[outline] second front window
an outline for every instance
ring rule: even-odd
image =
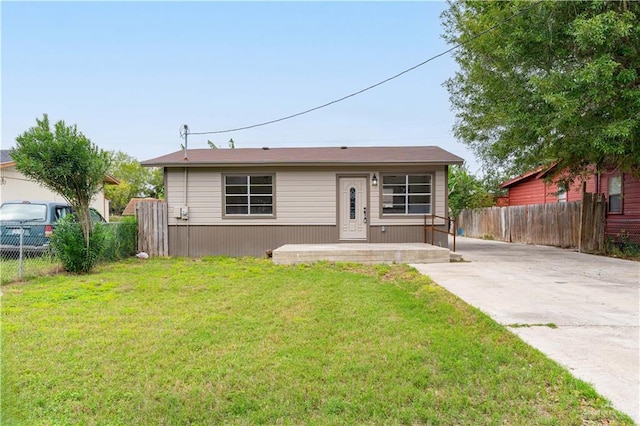
[[[238,215],[249,216],[255,215],[257,216],[274,215],[273,200],[273,175],[224,175],[225,203],[225,215],[230,216]]]
[[[384,175],[382,178],[383,215],[401,215],[424,214],[431,214],[432,198],[432,175],[428,174],[416,174],[412,175]]]

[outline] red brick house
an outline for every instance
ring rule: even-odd
[[[628,234],[630,241],[640,243],[640,179],[634,177],[629,173],[612,172],[594,173],[583,179],[572,184],[567,188],[562,188],[554,181],[549,182],[545,179],[555,166],[540,168],[530,171],[503,183],[500,187],[508,190],[508,195],[502,199],[503,205],[513,206],[578,201],[582,199],[582,188],[584,183],[586,192],[604,194],[607,201],[605,235],[618,241],[623,234]]]

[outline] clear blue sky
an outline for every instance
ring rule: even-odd
[[[102,149],[123,151],[142,161],[180,149],[179,126],[187,123],[193,132],[221,130],[272,120],[329,102],[383,80],[449,48],[442,39],[441,12],[447,7],[445,2],[120,2],[2,2],[2,148],[13,147],[15,137],[34,125],[36,118],[47,112],[52,120],[74,124]],[[458,67],[448,54],[386,84],[335,105],[290,120],[258,128],[219,135],[189,136],[189,148],[205,148],[209,139],[224,148],[231,137],[238,147],[352,146],[375,145],[437,145],[467,160],[473,173],[479,169],[470,152],[451,135],[454,118],[443,83]]]

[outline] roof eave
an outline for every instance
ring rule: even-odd
[[[307,166],[315,166],[319,167],[353,165],[373,166],[404,165],[463,165],[464,160],[458,160],[412,161],[373,161],[369,162],[365,161],[302,161],[288,162],[261,161],[249,162],[193,162],[189,161],[171,162],[141,162],[142,167],[213,167],[217,168],[228,167],[249,167],[253,166],[270,167],[293,167],[302,165]]]
[[[119,185],[120,183],[120,181],[116,178],[113,176],[109,174],[107,174],[104,179],[104,183],[111,185]]]
[[[549,167],[541,166],[536,168],[509,180],[500,185],[500,189],[508,188],[511,186],[535,175],[535,179],[540,179],[546,177],[558,164],[558,162],[555,162],[548,166]]]

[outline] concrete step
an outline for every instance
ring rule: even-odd
[[[319,261],[346,262],[352,262],[369,264],[382,263],[448,263],[450,259],[450,253],[449,249],[418,243],[387,244],[342,243],[338,244],[287,244],[272,251],[273,263],[280,264],[312,263]]]
[[[452,252],[450,254],[450,261],[453,262],[458,262],[463,261],[463,258],[461,254]]]

